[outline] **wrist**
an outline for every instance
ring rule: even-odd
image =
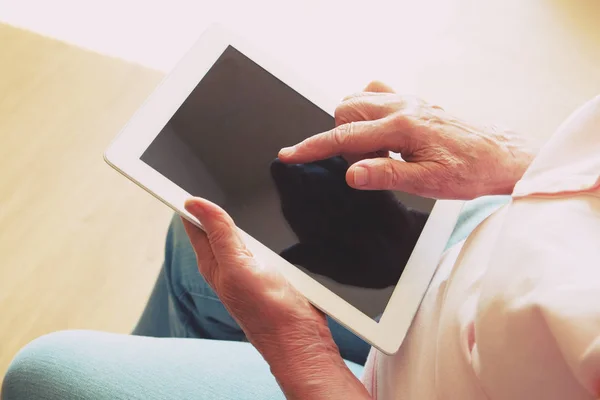
[[[271,371],[288,399],[294,399],[337,400],[362,400],[370,398],[366,388],[350,370],[338,354],[330,358],[316,351],[312,354],[305,352],[302,356],[303,360],[296,359],[295,365],[277,366],[271,366]],[[295,360],[292,356],[288,360]]]
[[[256,346],[268,363],[272,373],[288,399],[366,399],[370,397],[364,385],[357,379],[344,362],[326,324],[319,324],[311,329],[306,325],[302,328],[295,330],[290,327],[273,338]]]
[[[495,176],[490,177],[490,185],[487,185],[486,192],[479,195],[511,195],[517,182],[522,179],[523,176],[536,156],[538,151],[532,147],[526,145],[526,140],[521,136],[518,137],[522,140],[512,140],[501,144],[501,151],[498,152],[499,157],[496,161],[496,168],[492,168],[495,172]],[[514,137],[517,135],[509,131],[504,134]]]
[[[511,195],[517,182],[520,180],[524,173],[516,173],[509,176],[499,177],[498,179],[494,179],[491,185],[484,189],[477,197],[495,195]]]

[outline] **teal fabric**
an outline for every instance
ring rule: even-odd
[[[466,202],[461,212],[454,230],[447,244],[446,249],[450,248],[461,241],[466,239],[471,232],[484,220],[495,211],[510,202],[511,196],[485,196]]]
[[[72,399],[142,399],[149,400],[190,399],[238,400],[253,399],[279,399],[284,397],[266,363],[255,349],[245,341],[243,333],[198,273],[193,252],[177,216],[171,224],[167,235],[164,265],[146,308],[132,335],[126,335],[87,331],[68,331],[52,333],[37,339],[21,350],[10,365],[2,386],[1,400]],[[448,245],[460,242],[489,214],[508,201],[508,197],[489,197],[467,203]],[[369,346],[330,319],[329,325],[341,353],[350,369],[359,377]]]

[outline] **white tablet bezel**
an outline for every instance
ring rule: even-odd
[[[143,162],[140,157],[227,47],[231,45],[319,107],[332,115],[336,104],[302,81],[297,75],[222,26],[211,26],[200,38],[173,70],[155,90],[135,114],[106,151],[104,157],[107,163],[185,218],[201,227],[198,221],[184,209],[184,203],[191,195]],[[373,320],[311,277],[286,261],[244,232],[244,236],[250,249],[260,260],[278,266],[289,281],[298,290],[314,305],[378,349],[387,354],[393,354],[398,350],[408,330],[434,274],[441,254],[454,227],[464,202],[458,201],[437,201],[418,242],[379,322]]]

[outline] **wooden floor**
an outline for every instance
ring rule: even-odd
[[[160,73],[83,50],[5,25],[0,25],[0,205],[0,378],[17,350],[33,338],[58,329],[83,328],[127,332],[131,329],[145,302],[161,262],[164,236],[170,215],[168,209],[107,166],[102,159],[103,150],[161,78]]]

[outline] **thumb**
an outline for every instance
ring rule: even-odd
[[[420,164],[406,162],[389,158],[374,158],[360,161],[352,165],[348,170],[346,176],[347,183],[354,188],[362,190],[395,190],[415,194],[425,172],[424,168]]]
[[[249,256],[249,252],[242,239],[232,218],[219,206],[207,200],[200,198],[192,198],[186,201],[185,206],[186,210],[196,217],[202,225],[210,246],[217,262],[224,263],[228,261],[233,256],[240,255]],[[200,235],[198,228],[190,235],[192,239]]]

